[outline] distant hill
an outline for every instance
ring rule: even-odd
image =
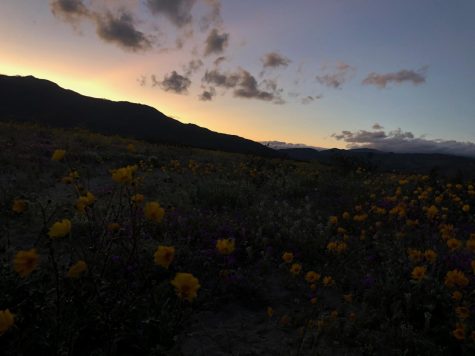
[[[316,161],[325,165],[338,166],[348,168],[362,167],[366,169],[374,171],[389,172],[393,171],[405,173],[438,174],[446,176],[459,176],[475,178],[475,158],[455,156],[443,154],[396,153],[385,152],[367,148],[346,150],[339,149],[317,150],[309,148],[293,148],[279,150],[289,158],[306,161]]]
[[[115,134],[158,143],[175,144],[201,148],[274,157],[281,156],[278,152],[258,143],[238,136],[218,133],[192,124],[184,124],[165,115],[156,109],[149,106],[127,102],[117,102],[84,96],[73,91],[64,89],[52,82],[29,76],[25,77],[0,75],[0,119],[24,122],[35,122],[56,127],[68,128],[79,127],[105,134]]]

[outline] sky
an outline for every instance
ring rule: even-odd
[[[180,121],[281,146],[287,143],[329,148],[369,147],[402,152],[441,152],[475,156],[475,0],[140,0],[0,0],[0,74],[29,75],[53,81],[61,86],[89,96],[147,104]]]

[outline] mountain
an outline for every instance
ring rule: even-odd
[[[117,102],[84,96],[73,91],[64,89],[52,82],[30,76],[25,77],[0,75],[0,119],[24,122],[35,122],[46,125],[64,128],[79,127],[105,134],[126,136],[151,142],[181,145],[209,149],[274,157],[281,157],[278,152],[258,143],[238,136],[218,133],[192,124],[184,124],[165,115],[156,109],[149,106],[127,102]]]
[[[357,167],[361,167],[371,171],[413,173],[428,174],[449,176],[470,177],[475,178],[475,158],[438,154],[402,153],[385,152],[373,149],[366,148],[345,150],[341,149],[337,149],[317,150],[309,148],[293,148],[278,150],[289,158],[306,161],[315,161],[327,165],[353,169]]]

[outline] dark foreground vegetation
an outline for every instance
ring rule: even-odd
[[[472,355],[475,351],[475,190],[472,176],[451,181],[434,175],[375,173],[358,166],[353,169],[293,161],[151,144],[118,137],[108,137],[79,130],[48,129],[36,126],[0,122],[0,349],[3,355],[455,355]]]

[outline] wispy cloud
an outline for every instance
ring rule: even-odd
[[[435,153],[475,157],[475,143],[471,142],[463,142],[454,140],[432,139],[428,139],[422,136],[417,138],[412,132],[403,131],[399,129],[387,132],[383,130],[369,131],[364,130],[354,131],[343,131],[339,134],[331,135],[338,140],[346,142],[348,148],[370,148],[388,152],[403,153]]]
[[[205,42],[205,46],[204,55],[207,56],[213,54],[222,54],[229,43],[229,33],[219,33],[215,27],[209,34]]]
[[[318,150],[323,150],[323,148],[299,143],[295,144],[293,143],[289,143],[281,141],[277,141],[273,140],[275,141],[261,141],[260,143],[271,148],[276,149],[300,148],[310,148]]]
[[[147,0],[146,3],[148,7],[152,13],[159,16],[163,16],[168,19],[171,23],[180,28],[186,25],[191,24],[192,20],[192,9],[196,2],[196,0]]]
[[[426,82],[427,72],[428,67],[426,66],[416,71],[412,70],[408,70],[404,69],[397,72],[382,74],[375,73],[373,72],[368,74],[368,76],[361,82],[365,85],[372,85],[376,86],[380,88],[386,88],[387,85],[391,83],[400,84],[406,82],[416,85],[422,84]]]
[[[271,68],[286,67],[290,64],[291,60],[289,58],[285,57],[280,54],[276,52],[272,52],[265,54],[261,59],[264,68]]]
[[[341,88],[343,84],[352,79],[356,72],[355,68],[348,64],[343,62],[338,62],[332,66],[325,65],[323,68],[323,72],[326,74],[317,75],[316,78],[319,83],[328,87],[337,89]]]

